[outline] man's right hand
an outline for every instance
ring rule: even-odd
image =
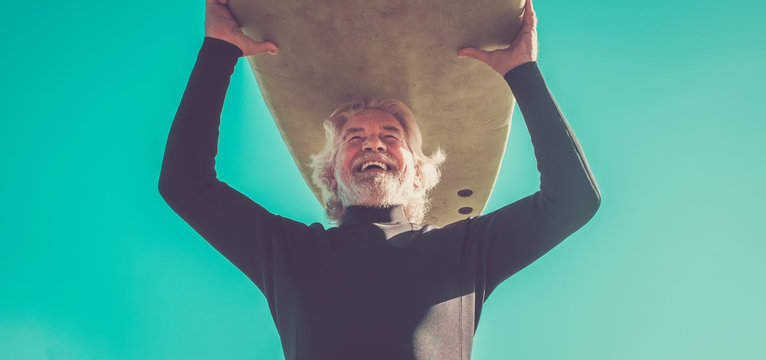
[[[226,41],[237,46],[243,52],[243,56],[247,56],[267,52],[274,54],[278,54],[278,49],[276,45],[269,41],[254,41],[243,33],[240,25],[233,16],[227,4],[229,0],[206,0],[205,23],[205,32],[206,36]]]
[[[532,0],[526,0],[524,10],[523,21],[523,25],[519,33],[508,48],[491,51],[486,51],[472,47],[463,48],[458,51],[458,57],[466,57],[475,59],[484,62],[497,72],[502,76],[512,69],[525,63],[537,61],[538,53],[538,45],[536,28],[537,24],[537,18],[532,5]]]

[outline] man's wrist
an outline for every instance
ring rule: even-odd
[[[203,41],[203,46],[214,47],[218,51],[228,54],[232,55],[238,58],[243,56],[242,50],[236,45],[226,40],[221,39],[213,36],[206,35]]]
[[[513,70],[525,69],[524,68],[532,67],[537,68],[537,60],[532,60],[534,61],[530,61],[519,64],[512,67],[507,71],[506,70],[505,74],[502,76],[508,81],[512,74],[512,73],[517,72]]]

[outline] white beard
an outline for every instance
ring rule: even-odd
[[[386,207],[398,205],[406,205],[414,194],[414,178],[412,170],[409,169],[404,173],[395,174],[390,172],[353,173],[348,180],[336,170],[335,175],[338,185],[337,191],[342,204],[346,207],[353,205],[363,206]]]

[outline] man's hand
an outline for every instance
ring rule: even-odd
[[[458,57],[469,57],[484,62],[501,75],[502,77],[509,71],[519,65],[537,60],[538,50],[537,35],[536,31],[537,19],[530,0],[526,0],[523,19],[523,26],[520,32],[508,48],[491,51],[486,51],[471,47],[463,48],[458,51]]]
[[[228,0],[206,0],[205,23],[205,32],[206,36],[226,41],[237,46],[243,52],[243,56],[247,56],[267,52],[274,54],[278,53],[278,49],[276,45],[269,41],[262,41],[258,42],[251,39],[242,32],[240,25],[233,16],[228,7]]]

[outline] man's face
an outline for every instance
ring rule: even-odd
[[[385,111],[368,109],[353,116],[344,124],[340,134],[342,141],[335,165],[333,188],[337,190],[344,206],[354,205],[377,206],[403,205],[417,183],[412,154],[406,142],[406,135],[401,125],[393,115]]]

